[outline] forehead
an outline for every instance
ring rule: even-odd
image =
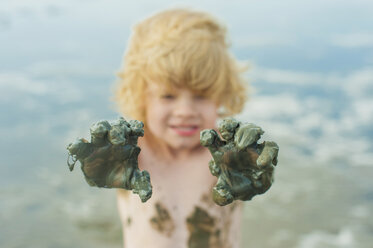
[[[174,94],[183,92],[198,93],[193,90],[188,88],[189,87],[182,87],[175,85],[165,83],[151,82],[149,84],[148,82],[147,92],[151,94],[157,94],[170,93],[174,93]]]
[[[165,83],[153,81],[149,81],[151,82],[147,82],[147,92],[160,92],[176,90],[176,87],[171,85],[169,85]]]

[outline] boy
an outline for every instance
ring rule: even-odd
[[[238,201],[223,207],[214,203],[210,195],[217,178],[210,173],[208,165],[211,158],[210,152],[200,144],[200,132],[205,129],[216,129],[216,122],[219,117],[236,114],[242,110],[246,97],[246,90],[241,76],[242,70],[228,52],[225,28],[209,15],[205,13],[183,9],[176,9],[159,13],[141,22],[135,26],[124,60],[116,93],[116,100],[124,116],[144,122],[145,134],[138,144],[141,150],[138,160],[139,168],[150,173],[153,190],[153,195],[146,203],[142,203],[138,197],[123,190],[118,190],[118,206],[123,228],[124,248],[168,248],[203,247],[238,248],[240,240],[242,207]]]

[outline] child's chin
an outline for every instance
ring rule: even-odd
[[[202,145],[200,145],[199,137],[191,137],[185,138],[178,140],[173,140],[172,145],[174,149],[193,149]]]

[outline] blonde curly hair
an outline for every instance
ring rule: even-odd
[[[124,116],[145,122],[146,109],[145,105],[146,89],[148,84],[155,82],[167,88],[178,87],[186,88],[196,93],[207,97],[215,102],[223,111],[222,116],[227,116],[239,113],[242,109],[247,98],[246,83],[242,75],[246,68],[238,64],[228,51],[228,45],[226,39],[226,28],[211,16],[203,12],[186,9],[173,9],[161,12],[135,25],[127,50],[124,57],[124,62],[121,69],[118,73],[119,79],[115,88],[115,99],[120,111]]]

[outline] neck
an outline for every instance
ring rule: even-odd
[[[153,155],[166,162],[174,162],[177,160],[184,160],[189,158],[192,156],[205,153],[208,150],[200,145],[195,146],[197,147],[189,148],[182,147],[180,148],[174,148],[164,142],[162,142],[157,139],[148,132],[146,137],[139,139],[139,146],[142,148],[148,148]]]

